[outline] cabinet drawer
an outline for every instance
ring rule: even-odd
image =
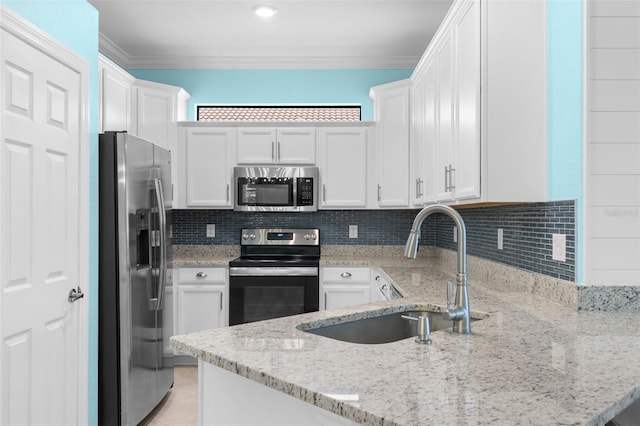
[[[369,283],[370,277],[370,268],[354,267],[322,267],[322,283],[347,283],[351,282],[356,283]]]
[[[226,268],[222,267],[205,267],[201,268],[195,267],[189,267],[187,268],[179,268],[178,273],[178,283],[226,283]]]

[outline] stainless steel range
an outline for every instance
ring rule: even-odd
[[[241,229],[241,256],[229,262],[230,289],[229,304],[229,326],[319,310],[319,273],[320,237],[318,229],[288,229],[271,228],[267,229]]]

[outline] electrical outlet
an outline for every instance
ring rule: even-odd
[[[358,238],[358,225],[349,225],[349,238]]]
[[[503,237],[504,231],[503,233],[503,228],[498,228],[497,233],[497,246],[498,250],[503,250]]]
[[[453,242],[455,243],[459,242],[458,241],[457,226],[453,226]]]
[[[566,234],[552,234],[552,259],[557,261],[564,262],[566,261]]]
[[[207,224],[206,227],[206,237],[209,238],[215,238],[215,224]]]

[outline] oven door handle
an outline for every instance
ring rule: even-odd
[[[230,267],[229,272],[229,277],[238,276],[281,276],[285,277],[292,276],[318,276],[318,267]]]

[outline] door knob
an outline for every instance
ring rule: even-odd
[[[84,297],[84,295],[81,290],[79,286],[78,286],[77,290],[73,288],[69,291],[68,298],[68,302],[72,303],[73,302],[77,301],[79,299]]]

